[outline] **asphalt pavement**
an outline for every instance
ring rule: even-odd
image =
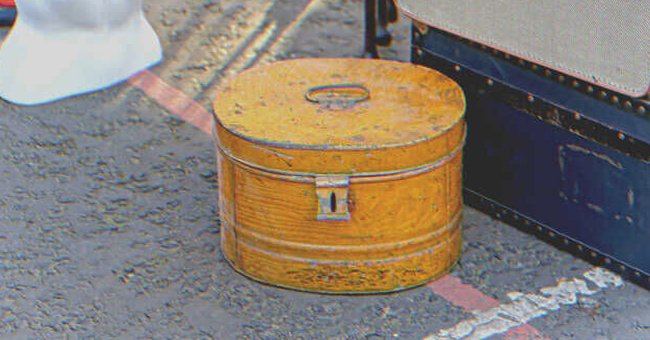
[[[392,339],[453,338],[650,339],[650,292],[470,208],[466,208],[463,226],[464,248],[460,263],[440,282],[391,295],[341,296],[311,294],[276,288],[249,280],[230,269],[220,250],[216,168],[213,142],[209,134],[183,120],[182,109],[175,110],[169,101],[126,82],[106,90],[35,107],[23,107],[0,101],[0,339]],[[362,51],[363,2],[334,0],[226,0],[146,1],[147,15],[157,31],[165,49],[165,61],[150,71],[161,83],[173,87],[205,111],[210,111],[215,91],[229,77],[246,68],[286,58],[360,56]],[[394,45],[380,51],[386,59],[409,60],[409,22],[404,18],[393,27]],[[0,29],[0,40],[8,31]]]

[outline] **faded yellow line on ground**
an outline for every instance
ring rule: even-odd
[[[222,71],[223,77],[221,82],[223,82],[229,78],[250,67],[256,64],[255,62],[263,50],[269,43],[274,34],[277,29],[277,24],[274,20],[273,22],[267,23],[256,35],[255,39],[247,45],[239,55],[229,66],[226,70]]]
[[[168,60],[155,72],[164,80],[182,90],[188,95],[197,98],[212,87],[214,83],[220,82],[221,75],[228,72],[233,66],[234,61],[241,58],[241,56],[251,44],[254,44],[259,35],[268,28],[269,14],[275,2],[259,0],[237,5],[232,1],[226,1],[224,5],[224,12],[216,15],[206,15],[197,23],[188,39],[178,42],[174,42],[173,48],[177,50],[174,58]]]
[[[297,32],[303,22],[322,4],[322,0],[311,0],[291,23],[272,40],[277,28],[277,21],[266,22],[267,15],[270,5],[266,6],[262,12],[254,16],[254,28],[248,31],[238,39],[239,43],[232,58],[226,61],[220,71],[223,77],[210,88],[216,88],[225,80],[254,65],[261,61],[261,56],[270,56],[269,51],[273,50],[277,52],[286,47],[284,44],[287,37],[291,36]],[[212,114],[189,95],[166,82],[159,76],[150,71],[145,71],[131,77],[128,81],[131,85],[141,90],[148,96],[168,111],[203,131],[207,133],[211,132]],[[166,73],[171,69],[167,66],[162,73]],[[179,63],[178,59],[171,63]],[[211,92],[209,88],[203,92]],[[218,39],[211,43],[216,44]],[[229,44],[228,49],[232,48]]]
[[[260,59],[260,64],[265,64],[276,60],[274,56],[283,53],[288,49],[289,39],[296,34],[301,26],[313,13],[324,5],[323,0],[311,0],[289,25],[286,26],[284,30],[280,33],[274,42],[269,46]]]
[[[323,0],[311,0],[295,18],[281,31],[276,35],[278,27],[275,20],[259,28],[252,34],[248,38],[245,43],[238,49],[239,53],[235,55],[235,58],[226,63],[224,68],[220,72],[222,77],[205,89],[200,95],[211,97],[221,85],[225,83],[232,77],[244,70],[248,68],[269,63],[276,60],[274,56],[285,51],[288,47],[287,42],[292,37],[298,32],[302,24],[318,9],[323,6]]]

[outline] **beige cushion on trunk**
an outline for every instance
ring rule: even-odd
[[[404,12],[416,20],[432,26],[464,37],[584,80],[637,98],[646,94],[650,85],[650,1],[642,0],[399,0],[399,5]]]

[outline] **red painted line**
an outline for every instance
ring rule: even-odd
[[[482,292],[468,284],[463,284],[459,278],[448,275],[428,284],[433,293],[443,298],[455,306],[461,307],[469,312],[478,311],[484,311],[493,308],[498,307],[501,303],[497,300],[482,293]],[[505,334],[505,339],[512,340],[535,339],[549,339],[538,330],[528,324],[523,325],[510,330]]]
[[[506,333],[504,339],[507,340],[525,340],[542,339],[546,340],[551,338],[544,335],[538,330],[532,326],[528,324],[523,325],[518,327],[510,330]]]
[[[430,283],[428,286],[435,294],[445,299],[449,302],[464,309],[469,312],[478,311],[476,310],[482,311],[499,306],[500,302],[493,298],[487,296],[470,285],[462,283],[458,278],[448,275],[436,281]]]
[[[206,133],[211,134],[212,128],[212,117],[211,113],[198,103],[181,91],[168,84],[152,72],[146,70],[129,78],[128,81],[131,85],[140,89],[149,97],[173,114],[196,127]]]

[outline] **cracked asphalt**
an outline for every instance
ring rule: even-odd
[[[424,287],[396,294],[352,297],[318,295],[285,290],[253,282],[232,271],[220,252],[216,167],[212,138],[167,112],[140,91],[124,83],[106,90],[36,107],[21,107],[0,101],[0,338],[13,339],[322,339],[419,339],[473,316]],[[363,1],[326,0],[224,1],[204,0],[146,1],[147,14],[162,40],[166,60],[151,71],[209,109],[215,89],[227,78],[248,67],[282,58],[361,55]],[[509,302],[508,292],[535,293],[562,278],[575,278],[590,269],[591,265],[467,207],[464,224],[464,251],[452,274],[498,301]],[[627,282],[622,286],[585,298],[529,323],[551,339],[650,339],[650,292]],[[393,28],[395,43],[381,52],[387,59],[408,60],[409,22],[404,18]],[[8,30],[0,29],[0,40]]]

